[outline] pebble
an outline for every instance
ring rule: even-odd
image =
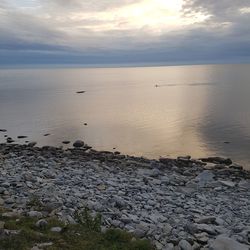
[[[30,217],[34,217],[41,218],[43,217],[43,214],[41,212],[37,211],[30,211],[26,214]]]
[[[40,219],[42,220],[38,220],[35,225],[36,225],[36,227],[44,229],[45,228],[47,228],[45,227],[49,224],[48,223],[45,219]]]
[[[62,230],[62,228],[60,227],[53,227],[49,230],[52,232],[60,233]]]
[[[222,234],[239,244],[249,246],[248,238],[250,211],[250,175],[248,171],[228,167],[223,163],[211,163],[208,170],[205,163],[183,156],[176,159],[163,158],[159,161],[117,154],[111,152],[80,149],[75,148],[66,150],[50,147],[40,148],[22,145],[14,145],[0,144],[0,156],[4,154],[4,160],[1,164],[0,179],[0,205],[13,210],[2,215],[16,218],[21,213],[31,217],[37,218],[36,227],[47,227],[47,218],[55,216],[67,223],[75,223],[74,216],[75,211],[88,207],[93,214],[102,213],[103,228],[116,227],[133,232],[139,237],[149,238],[158,249],[166,250],[179,249],[203,249],[220,244],[227,247],[227,241],[218,240],[218,235]],[[62,227],[55,227],[54,232],[60,232]],[[36,197],[34,205],[26,205]],[[82,140],[78,147],[85,146]],[[236,229],[235,225],[239,225]]]

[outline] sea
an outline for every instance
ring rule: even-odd
[[[63,146],[62,141],[66,140],[72,142],[66,147],[71,147],[75,140],[80,139],[97,150],[118,151],[126,154],[151,158],[184,156],[189,155],[195,158],[214,156],[230,157],[234,161],[250,170],[250,64],[224,65],[215,65],[161,66],[149,67],[94,67],[53,65],[27,67],[0,68],[0,129],[7,129],[6,133],[0,131],[0,143],[4,143],[6,139],[5,134],[13,138],[16,143],[25,143],[25,141],[36,141],[38,146]],[[20,135],[28,138],[17,139]]]

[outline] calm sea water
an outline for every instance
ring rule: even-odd
[[[0,69],[0,128],[8,130],[8,135],[15,139],[19,135],[27,135],[31,141],[36,141],[41,145],[61,145],[62,140],[71,140],[82,139],[88,144],[99,150],[111,150],[115,148],[123,153],[154,158],[161,156],[174,156],[190,154],[194,157],[212,156],[214,155],[231,157],[235,161],[243,164],[250,169],[250,65],[207,65],[203,66],[140,67],[126,68],[60,68]],[[0,142],[5,142],[4,134],[0,132]],[[81,95],[75,93],[82,90],[87,91]],[[19,138],[18,142],[26,141]],[[46,133],[52,134],[44,137]]]

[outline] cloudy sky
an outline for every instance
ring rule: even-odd
[[[177,64],[181,63],[232,62],[250,62],[250,0],[118,0],[8,0],[0,0],[0,64],[53,63],[97,64],[108,63],[160,63]]]

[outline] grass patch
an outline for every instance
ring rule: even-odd
[[[75,225],[66,225],[54,218],[47,219],[48,225],[43,228],[37,228],[35,224],[38,219],[23,217],[18,219],[8,218],[1,218],[2,221],[5,221],[5,229],[18,231],[20,233],[6,236],[0,235],[0,250],[23,250],[30,249],[37,244],[52,242],[53,244],[42,249],[51,250],[62,250],[104,250],[153,250],[153,248],[149,241],[138,239],[128,232],[118,229],[110,229],[103,233],[101,231],[101,215],[91,216],[88,210],[86,209],[82,212],[77,214],[74,218],[79,222]],[[59,233],[51,232],[50,229],[58,225],[64,229]]]

